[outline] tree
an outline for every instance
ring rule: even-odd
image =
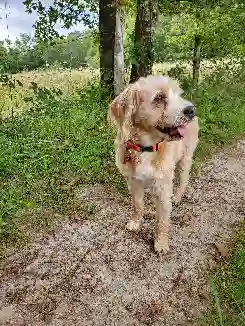
[[[131,73],[130,82],[134,82],[141,76],[146,76],[152,73],[152,68],[154,59],[153,56],[153,47],[152,45],[153,29],[155,25],[157,16],[157,4],[155,0],[137,0],[137,12],[135,24],[134,50],[134,54]]]
[[[104,94],[113,97],[114,95],[114,60],[115,38],[116,14],[116,4],[114,0],[100,0],[99,7],[99,20],[100,42],[100,65],[101,83],[101,87]]]
[[[115,38],[114,59],[114,86],[115,94],[118,95],[122,90],[124,86],[124,17],[123,6],[118,3],[117,2],[116,15],[116,19]]]

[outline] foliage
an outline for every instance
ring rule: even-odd
[[[224,57],[228,55],[243,56],[245,50],[244,45],[245,43],[243,30],[245,25],[245,12],[240,6],[228,8],[224,7],[220,7],[208,10],[201,10],[198,15],[192,11],[184,11],[174,15],[160,16],[156,30],[154,40],[154,49],[156,61],[183,60],[191,59],[192,55],[194,34],[201,35],[202,43],[202,57],[207,59]]]
[[[128,68],[130,67],[132,61],[133,49],[134,34],[135,18],[135,12],[133,16],[133,13],[132,16],[127,18],[125,21],[124,46],[124,53],[125,67]]]
[[[55,40],[52,44],[45,49],[45,56],[47,64],[51,65],[56,62],[59,62],[63,67],[76,68],[91,66],[92,68],[98,67],[99,61],[99,53],[98,48],[96,31],[87,31],[82,34],[79,32],[71,33],[65,38],[59,38]]]
[[[49,42],[51,38],[56,38],[59,36],[55,28],[55,26],[58,22],[62,22],[64,28],[69,28],[79,22],[82,22],[90,27],[95,26],[98,18],[98,4],[97,0],[88,1],[70,0],[55,0],[47,9],[41,0],[27,0],[23,2],[27,9],[27,13],[33,13],[31,12],[36,11],[38,15],[38,19],[35,24],[35,31],[37,39],[42,42]]]
[[[24,101],[31,104],[30,112],[31,111],[33,112],[38,111],[47,112],[51,113],[51,108],[58,106],[59,102],[58,96],[62,94],[62,92],[60,89],[52,88],[50,89],[43,86],[38,86],[36,82],[31,82],[31,84],[30,89],[34,92],[28,96],[24,97]]]
[[[35,43],[34,39],[30,37],[30,35],[22,33],[16,40],[13,44],[10,40],[6,40],[6,45],[4,46],[6,54],[5,57],[4,62],[0,63],[0,72],[6,72],[15,73],[19,71],[24,69],[29,70],[35,69],[44,64],[44,59],[41,52],[39,47]]]
[[[5,44],[0,45],[0,73],[16,73],[25,70],[32,70],[44,66],[53,66],[58,63],[61,67],[72,68],[83,68],[89,66],[95,69],[99,64],[99,54],[97,33],[96,30],[90,30],[83,33],[77,32],[70,33],[67,37],[57,38],[53,40],[52,44],[48,44],[45,46],[35,42],[35,39],[31,38],[28,34],[21,34],[13,44],[9,41],[6,46]]]

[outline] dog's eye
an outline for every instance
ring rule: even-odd
[[[156,103],[160,103],[165,101],[166,99],[166,98],[165,94],[161,93],[160,93],[156,95],[154,99],[155,104]]]

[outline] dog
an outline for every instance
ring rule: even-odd
[[[166,76],[146,76],[131,84],[114,99],[109,106],[108,115],[109,120],[114,123],[117,129],[117,135],[115,140],[116,164],[121,173],[125,176],[129,190],[132,195],[133,213],[126,226],[128,230],[135,231],[139,230],[144,211],[144,193],[146,188],[152,188],[156,201],[156,219],[154,241],[154,248],[156,252],[168,253],[169,249],[168,237],[169,237],[170,216],[172,208],[172,198],[176,203],[180,202],[187,186],[194,153],[198,142],[199,126],[195,106],[189,101],[182,97],[183,92],[178,82]],[[173,181],[176,169],[178,173],[176,192],[173,199]]]

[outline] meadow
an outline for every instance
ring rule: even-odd
[[[55,221],[65,215],[69,216],[74,209],[73,193],[77,184],[103,183],[124,192],[125,186],[124,181],[115,168],[113,153],[114,130],[109,126],[106,120],[108,101],[100,102],[100,91],[97,71],[55,70],[40,70],[13,75],[11,79],[3,80],[0,87],[0,103],[1,117],[0,140],[0,249],[2,256],[7,247],[28,242],[38,232],[47,232]],[[216,149],[229,144],[245,135],[245,71],[242,64],[233,65],[228,61],[218,65],[206,63],[201,71],[201,80],[199,88],[194,91],[190,88],[191,82],[189,65],[157,64],[154,68],[154,73],[165,73],[170,70],[173,76],[178,75],[186,94],[196,104],[201,125],[200,140],[195,159],[194,172],[198,173],[201,163],[209,158]],[[219,297],[224,314],[225,325],[235,325],[241,313],[240,309],[245,306],[245,291],[239,280],[244,277],[245,251],[244,232],[241,232],[233,244],[234,250],[230,260],[213,276],[215,285],[214,298]],[[206,319],[202,321],[202,325],[218,325],[215,309]]]

